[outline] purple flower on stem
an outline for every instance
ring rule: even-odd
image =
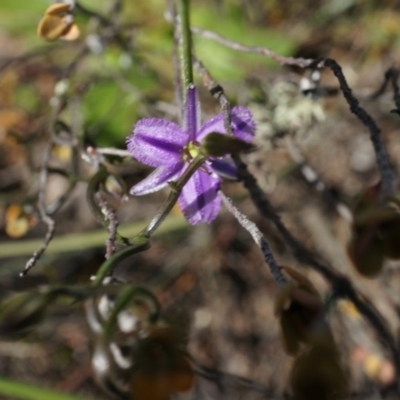
[[[149,176],[131,188],[130,193],[134,195],[143,195],[157,191],[165,187],[168,183],[180,177],[192,159],[198,155],[200,150],[200,143],[209,133],[216,133],[225,134],[223,117],[220,113],[200,126],[200,107],[195,88],[192,84],[188,89],[182,127],[173,122],[164,119],[152,118],[145,118],[138,121],[133,128],[133,133],[127,137],[127,148],[134,157],[142,163],[156,168]],[[236,178],[237,172],[233,162],[222,158],[208,157],[207,161],[192,176],[183,188],[178,200],[179,206],[189,223],[193,225],[203,222],[209,223],[215,219],[220,209],[221,200],[218,194],[221,176]],[[253,138],[255,130],[255,125],[250,112],[246,107],[239,106],[232,109],[231,114],[233,134],[239,139],[249,143]]]

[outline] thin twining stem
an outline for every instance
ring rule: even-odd
[[[111,274],[118,264],[127,258],[139,252],[149,249],[150,245],[148,239],[141,236],[139,236],[134,239],[132,244],[122,249],[114,254],[103,263],[97,272],[93,281],[92,282],[92,286],[98,286],[103,284],[105,278]]]
[[[81,2],[76,1],[75,4],[76,9],[81,13],[86,16],[97,19],[102,26],[106,28],[106,32],[111,33],[111,37],[115,38],[116,42],[120,45],[122,49],[129,53],[131,52],[131,45],[129,41],[125,38],[121,32],[120,28],[114,25],[114,21],[113,21],[98,13],[87,8],[80,3]]]
[[[279,287],[283,287],[287,283],[286,279],[283,274],[274,257],[268,243],[259,229],[255,223],[250,220],[247,216],[240,212],[238,208],[233,204],[232,200],[225,195],[221,190],[219,193],[221,197],[223,202],[230,213],[232,213],[239,223],[244,228],[249,232],[253,239],[260,249],[263,255],[265,261],[269,267],[271,273],[275,281]]]
[[[394,185],[393,183],[394,177],[389,158],[386,148],[382,139],[381,131],[372,117],[359,105],[359,101],[353,96],[351,88],[348,85],[345,77],[339,64],[334,59],[322,59],[321,61],[322,65],[330,68],[338,80],[340,85],[340,89],[349,106],[350,110],[368,129],[370,133],[370,138],[374,148],[376,159],[380,172],[382,183],[382,200],[394,194]]]
[[[264,47],[258,47],[246,46],[226,39],[213,32],[197,28],[192,27],[192,32],[217,42],[223,45],[238,51],[260,54],[272,59],[278,62],[282,65],[295,66],[302,68],[319,68],[328,67],[339,81],[340,89],[349,106],[351,112],[366,126],[370,133],[370,138],[373,145],[382,182],[382,199],[384,200],[393,195],[394,191],[394,187],[393,182],[394,178],[388,154],[382,139],[381,132],[374,120],[359,104],[358,100],[353,96],[352,91],[348,85],[340,66],[334,59],[308,59],[288,57],[281,56],[269,49]],[[219,85],[215,82],[214,86],[218,89]],[[198,69],[204,68],[201,64]],[[209,87],[206,82],[205,86]]]
[[[227,134],[231,136],[234,136],[231,123],[231,109],[230,104],[225,94],[223,89],[204,66],[203,63],[194,56],[193,55],[193,60],[194,66],[202,78],[203,84],[209,91],[212,96],[220,103],[222,115],[223,115],[224,127]]]
[[[103,164],[100,164],[99,169],[97,173],[93,175],[88,184],[86,194],[86,199],[90,209],[92,213],[100,224],[104,226],[108,231],[109,229],[110,221],[106,219],[104,214],[102,210],[97,203],[95,199],[96,195],[99,191],[101,186],[110,174],[107,169]],[[131,242],[129,240],[121,235],[116,231],[115,234],[118,241],[126,245],[127,245]]]
[[[263,217],[271,221],[282,236],[284,240],[292,250],[296,259],[301,263],[309,266],[323,275],[326,280],[330,282],[333,291],[339,297],[346,298],[353,302],[359,312],[369,323],[374,329],[379,340],[390,350],[396,369],[396,374],[400,379],[400,355],[397,344],[385,322],[372,303],[358,292],[353,286],[350,280],[346,277],[340,274],[329,266],[317,260],[316,257],[297,240],[286,227],[261,189],[253,175],[248,171],[247,166],[241,159],[239,155],[232,156],[238,169],[238,176],[248,191],[253,202]],[[222,87],[211,75],[204,65],[195,61],[195,66],[202,78],[204,84],[213,96],[220,101],[221,107],[228,101],[225,95]],[[229,119],[228,115],[225,119]]]
[[[196,27],[192,27],[191,29],[193,33],[201,36],[215,41],[221,44],[234,50],[243,52],[252,53],[263,55],[276,61],[282,65],[288,65],[297,66],[301,68],[307,68],[313,65],[317,61],[314,59],[309,59],[289,57],[284,57],[276,53],[269,49],[264,47],[248,46],[232,41],[223,37],[219,35],[214,32],[203,29]]]
[[[396,106],[396,109],[390,111],[394,113],[400,114],[400,91],[398,83],[399,73],[399,69],[394,67],[390,67],[385,73],[384,80],[382,83],[380,88],[370,96],[370,100],[375,100],[385,92],[390,81],[392,83],[393,91],[393,100]]]
[[[111,207],[106,200],[102,197],[101,193],[97,192],[97,200],[103,212],[106,221],[108,221],[108,231],[109,235],[106,241],[106,251],[105,258],[107,259],[111,257],[115,253],[116,249],[117,231],[119,224],[115,211]]]
[[[341,217],[347,221],[352,222],[353,218],[352,214],[348,206],[332,195],[328,189],[323,181],[319,178],[318,174],[308,163],[298,146],[298,145],[291,137],[286,137],[285,142],[288,152],[292,159],[298,166],[305,180],[324,196],[324,197],[336,210]]]
[[[46,190],[48,181],[48,163],[50,158],[52,146],[52,141],[50,141],[45,151],[43,164],[41,170],[40,175],[38,199],[38,204],[37,202],[40,218],[47,226],[47,232],[45,237],[39,249],[35,251],[31,258],[29,259],[20,275],[21,276],[25,276],[34,266],[39,259],[43,254],[47,248],[54,235],[56,225],[54,220],[49,216],[46,210],[45,199]]]

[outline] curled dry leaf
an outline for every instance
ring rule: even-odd
[[[46,9],[45,14],[46,15],[53,15],[57,16],[67,13],[70,9],[70,4],[66,3],[56,3],[51,5]]]
[[[56,3],[47,8],[44,16],[39,23],[38,28],[38,35],[48,41],[53,41],[59,38],[70,41],[75,40],[79,37],[80,32],[78,26],[73,21],[73,17],[70,13],[70,4]]]
[[[68,41],[72,41],[76,40],[79,36],[80,35],[80,31],[78,27],[75,23],[73,23],[68,26],[68,28],[63,33],[60,37],[62,39]]]

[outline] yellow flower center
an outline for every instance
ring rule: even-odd
[[[189,162],[193,159],[199,155],[200,151],[200,146],[198,142],[192,141],[191,140],[184,148],[182,155],[182,157],[185,162]]]

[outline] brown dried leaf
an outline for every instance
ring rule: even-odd
[[[46,9],[45,14],[45,15],[49,15],[56,16],[63,15],[70,10],[70,5],[66,3],[56,3],[51,5]]]
[[[38,27],[38,35],[48,41],[53,41],[60,37],[65,31],[68,26],[67,21],[63,18],[58,16],[46,14],[41,20]]]

